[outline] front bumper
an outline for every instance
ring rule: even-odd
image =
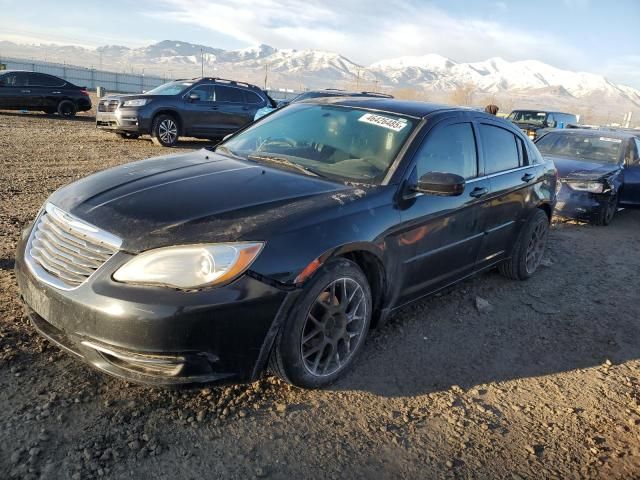
[[[109,130],[119,132],[126,132],[142,134],[150,133],[150,120],[143,114],[142,109],[130,109],[132,108],[123,109],[119,108],[113,112],[108,112],[98,111],[96,114],[96,126],[98,129]]]
[[[610,196],[610,192],[599,194],[573,190],[559,179],[560,189],[557,194],[557,201],[555,209],[555,213],[560,216],[570,218],[587,221],[592,221],[596,219],[602,209],[607,207]]]
[[[84,283],[74,290],[63,291],[42,282],[34,276],[24,260],[25,237],[18,245],[15,268],[20,291],[33,324],[42,335],[102,371],[133,382],[155,385],[179,385],[217,382],[232,383],[251,381],[258,377],[264,367],[277,331],[297,295],[297,291],[287,292],[246,274],[227,286],[194,292],[185,292],[163,288],[134,286],[113,282],[111,274],[131,256],[124,253],[114,255]]]

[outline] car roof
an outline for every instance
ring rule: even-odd
[[[336,97],[322,97],[305,100],[299,103],[331,104],[342,106],[363,108],[382,111],[395,114],[422,118],[437,111],[456,110],[472,111],[463,107],[415,101],[408,101],[389,98],[369,97],[352,97],[338,96]]]
[[[298,103],[317,104],[329,104],[343,106],[369,109],[399,115],[412,117],[421,119],[437,112],[464,112],[473,114],[474,119],[483,118],[500,123],[514,132],[520,132],[513,123],[505,119],[469,107],[441,104],[426,102],[402,100],[390,98],[362,97],[324,97],[305,100]]]
[[[638,135],[633,133],[622,131],[617,130],[597,129],[580,129],[573,128],[569,129],[555,129],[549,132],[544,136],[552,134],[569,134],[578,133],[591,136],[604,136],[612,138],[623,139],[630,139]]]

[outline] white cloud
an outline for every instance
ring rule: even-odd
[[[367,2],[363,0],[343,0],[339,6],[332,9],[320,0],[259,0],[252,2],[241,0],[161,0],[164,5],[148,14],[154,17],[193,25],[226,35],[247,44],[266,43],[279,48],[308,48],[336,51],[359,63],[366,64],[388,57],[437,53],[461,61],[479,61],[496,55],[513,60],[533,58],[565,66],[568,58],[575,59],[581,55],[578,51],[567,46],[551,34],[533,29],[513,29],[497,22],[470,18],[456,18],[437,8],[414,3],[409,0],[390,0],[386,2]],[[554,45],[546,50],[543,45]]]

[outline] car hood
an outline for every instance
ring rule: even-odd
[[[545,159],[553,161],[558,172],[558,176],[562,179],[596,180],[620,169],[619,165],[615,165],[608,163],[601,163],[590,161],[586,161],[553,156],[544,156]]]
[[[245,240],[266,240],[275,231],[295,227],[296,220],[304,219],[312,211],[330,206],[335,207],[363,195],[365,191],[337,183],[252,162],[234,159],[204,150],[178,155],[170,155],[124,165],[100,172],[73,183],[55,192],[49,199],[51,203],[85,221],[122,238],[124,250],[135,252],[174,244],[200,242],[223,242]]]

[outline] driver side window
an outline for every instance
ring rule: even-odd
[[[418,178],[430,172],[450,173],[459,175],[466,179],[476,177],[478,173],[476,143],[471,123],[459,123],[438,128],[430,134],[420,147],[416,155],[417,159],[416,165]]]
[[[214,87],[211,85],[201,85],[192,89],[189,93],[189,95],[195,94],[199,96],[199,102],[210,102],[214,101]]]

